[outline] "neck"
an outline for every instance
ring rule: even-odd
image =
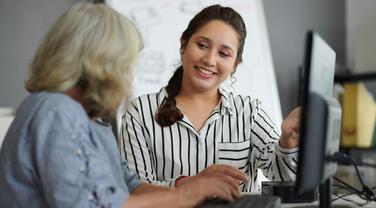
[[[81,104],[84,109],[88,114],[89,116],[89,109],[88,104],[84,101],[83,96],[83,90],[79,87],[73,87],[64,92],[64,94],[68,95],[70,97]],[[94,118],[90,118],[91,120],[96,119]]]
[[[183,85],[177,97],[180,97],[181,99],[188,100],[191,102],[205,102],[211,104],[217,105],[220,99],[220,94],[218,90],[219,89],[215,89],[210,91],[196,91],[191,88],[183,87]]]

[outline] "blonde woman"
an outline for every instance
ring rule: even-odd
[[[192,207],[214,194],[229,201],[239,195],[228,183],[222,181],[217,177],[208,177],[203,180],[197,180],[191,184],[174,190],[170,190],[140,182],[137,176],[128,172],[127,164],[119,155],[115,138],[105,121],[113,117],[122,97],[128,98],[129,94],[132,74],[132,66],[143,45],[138,31],[128,19],[106,6],[81,3],[76,5],[60,17],[47,34],[40,45],[30,66],[29,77],[26,83],[26,89],[31,93],[18,108],[15,119],[10,127],[0,151],[0,203],[2,207],[80,207]]]

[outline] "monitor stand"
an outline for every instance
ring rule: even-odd
[[[319,187],[319,208],[350,208],[353,207],[349,205],[333,204],[332,203],[332,195],[331,190],[332,178],[330,177],[322,183],[321,184]]]
[[[331,179],[330,177],[324,181],[319,187],[319,208],[331,208],[331,189],[330,191],[331,185]]]

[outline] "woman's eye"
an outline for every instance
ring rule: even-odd
[[[225,57],[229,57],[230,55],[228,53],[224,52],[219,52],[220,56]]]
[[[208,47],[204,44],[199,42],[198,42],[197,43],[198,48],[203,49]]]

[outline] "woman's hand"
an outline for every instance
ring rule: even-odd
[[[233,166],[221,164],[213,164],[203,170],[196,175],[194,176],[189,177],[185,177],[178,181],[179,182],[174,185],[179,186],[188,183],[189,183],[197,178],[200,178],[205,176],[212,177],[210,176],[215,176],[220,178],[224,181],[225,181],[233,187],[237,189],[239,185],[247,180],[247,175],[242,172]]]
[[[247,175],[242,172],[236,168],[228,165],[214,164],[201,171],[200,173],[194,176],[182,178],[176,185],[177,189],[185,190],[183,193],[190,195],[189,197],[195,198],[197,200],[202,201],[209,198],[213,197],[213,196],[221,198],[228,201],[231,201],[239,197],[240,195],[238,188],[239,185],[247,180]]]
[[[133,191],[123,206],[125,208],[131,207],[132,208],[141,208],[148,207],[163,208],[167,207],[176,208],[191,208],[196,207],[201,204],[204,200],[209,199],[214,197],[218,197],[226,201],[232,201],[239,197],[239,192],[235,190],[226,182],[221,180],[221,178],[217,176],[207,175],[202,175],[204,176],[194,178],[188,183],[183,184],[174,189],[165,188],[150,184],[143,183]]]
[[[214,197],[218,197],[226,201],[232,201],[241,196],[238,189],[238,185],[245,180],[246,176],[235,168],[225,165],[212,165],[195,176],[185,178],[185,180],[180,183],[176,190],[179,194],[179,200],[185,200],[186,204],[180,204],[188,207],[197,205],[203,202],[204,200],[209,199]]]
[[[297,147],[299,143],[300,123],[301,111],[301,107],[296,107],[298,108],[293,109],[283,122],[281,127],[282,133],[281,137],[279,141],[280,146],[283,148],[289,149]]]

